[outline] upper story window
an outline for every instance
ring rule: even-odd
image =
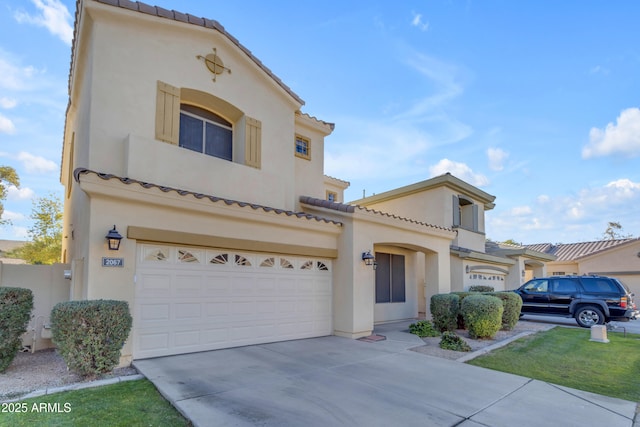
[[[295,152],[296,156],[309,160],[311,159],[311,141],[303,136],[296,135],[295,140]]]
[[[201,108],[186,104],[182,104],[180,111],[180,123],[179,146],[198,152],[231,161],[233,158],[233,124],[222,117],[214,113]]]
[[[158,80],[157,85],[155,135],[156,139],[197,152],[260,169],[261,165],[261,154],[262,126],[260,120],[250,117],[230,103],[209,93],[189,88],[179,88]]]
[[[328,200],[330,202],[338,202],[338,197],[337,193],[330,191],[326,191],[326,200]]]

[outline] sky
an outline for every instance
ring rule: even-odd
[[[346,202],[418,182],[448,172],[496,197],[495,208],[486,212],[486,237],[495,241],[512,240],[523,243],[571,243],[601,239],[610,220],[622,224],[622,234],[640,237],[640,25],[640,2],[633,0],[610,2],[590,0],[383,1],[329,0],[310,2],[285,0],[229,2],[202,0],[147,0],[151,4],[218,21],[306,102],[301,111],[336,125],[333,133],[325,139],[325,174],[351,182],[345,194]],[[20,188],[9,187],[2,218],[12,222],[0,228],[0,239],[27,240],[33,201],[40,197],[63,197],[60,169],[75,0],[0,0],[0,165],[14,167],[21,178]]]

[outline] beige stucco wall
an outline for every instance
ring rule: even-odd
[[[454,236],[454,232],[421,225],[358,209],[353,214],[307,205],[304,210],[313,212],[324,217],[332,217],[344,222],[343,231],[338,240],[339,262],[334,264],[334,331],[336,335],[354,338],[370,335],[373,330],[375,322],[403,318],[417,317],[421,309],[428,311],[431,294],[450,292],[450,266],[449,247]],[[378,251],[405,254],[405,271],[407,283],[406,293],[407,304],[375,304],[375,272],[371,266],[366,266],[362,260],[362,253],[368,251]]]
[[[87,229],[75,233],[75,240],[88,242],[88,251],[83,263],[83,289],[81,298],[92,299],[114,299],[127,301],[135,317],[136,239],[126,238],[129,227],[138,227],[222,238],[246,240],[257,247],[262,242],[280,245],[278,251],[289,245],[294,251],[301,247],[336,252],[337,238],[343,230],[339,225],[303,218],[234,205],[230,207],[222,201],[215,203],[206,198],[197,199],[191,195],[182,196],[174,192],[166,193],[157,188],[145,189],[137,184],[126,185],[115,179],[105,181],[93,174],[81,175],[79,187],[90,195],[86,216],[92,219]],[[124,238],[118,251],[110,251],[107,246],[105,236],[114,223]],[[120,268],[102,266],[102,257],[114,257],[123,258],[124,266]],[[131,344],[127,342],[123,350],[123,363],[129,362],[132,350]],[[164,243],[174,243],[168,236]],[[162,239],[163,233],[159,231],[158,238]]]
[[[217,31],[90,2],[85,7],[83,36],[92,34],[80,44],[92,50],[82,49],[76,57],[75,84],[68,121],[69,133],[76,132],[76,145],[80,145],[75,166],[137,179],[162,185],[291,210],[296,208],[299,194],[324,197],[323,178],[323,133],[304,124],[304,120],[296,126],[295,113],[301,105],[231,42]],[[259,170],[240,164],[198,154],[155,140],[156,85],[159,80],[180,88],[190,88],[210,93],[232,104],[248,116],[258,119],[262,124],[262,166]],[[215,46],[218,55],[233,72],[218,75],[214,84],[210,71],[195,56],[209,54]],[[294,137],[296,129],[312,139],[312,161],[302,162],[294,156]]]
[[[580,274],[596,274],[616,277],[625,283],[636,295],[636,303],[640,303],[640,242],[634,241],[593,255],[577,259],[579,267]]]
[[[57,303],[69,300],[69,293],[70,281],[64,278],[64,271],[71,267],[67,264],[41,265],[16,265],[0,263],[0,286],[7,287],[17,287],[30,289],[33,293],[34,299],[34,306],[27,330],[22,339],[23,346],[30,346],[32,350],[40,350],[55,347],[47,333],[51,330],[44,327],[50,325],[50,312]]]

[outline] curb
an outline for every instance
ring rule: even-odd
[[[509,338],[496,343],[471,353],[463,356],[454,361],[463,363],[485,354],[490,352],[496,349],[504,346],[516,340],[535,333],[539,331],[526,331],[518,334]]]
[[[51,387],[39,390],[33,391],[19,397],[0,401],[4,403],[14,402],[30,398],[39,397],[62,392],[97,387],[114,384],[121,382],[132,381],[146,378],[141,374],[133,374],[135,375],[130,375],[86,382],[75,383],[57,387]]]

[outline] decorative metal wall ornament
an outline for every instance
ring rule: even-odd
[[[219,56],[217,56],[217,52],[216,47],[212,48],[213,52],[206,55],[207,56],[197,55],[196,58],[203,61],[208,69],[213,75],[212,81],[216,83],[216,76],[226,71],[230,74],[231,72],[230,68],[225,67],[223,62]]]

